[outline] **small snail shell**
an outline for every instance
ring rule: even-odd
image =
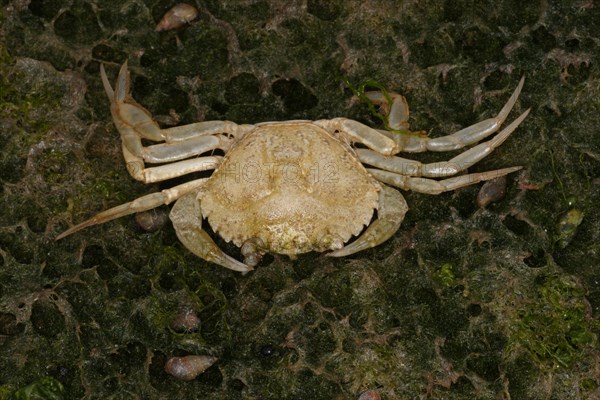
[[[180,27],[190,22],[196,18],[198,14],[197,9],[193,6],[189,4],[183,3],[179,3],[170,9],[163,17],[157,25],[155,29],[156,32],[175,29]]]
[[[364,392],[359,396],[358,400],[381,400],[381,397],[378,391],[376,390],[368,390]]]
[[[187,381],[193,380],[216,362],[218,358],[204,355],[188,355],[190,356],[178,357],[171,357],[166,363],[164,368],[167,373],[180,380]]]
[[[477,203],[480,208],[484,208],[491,203],[500,200],[505,196],[506,192],[507,179],[506,176],[502,176],[491,180],[489,180],[483,184],[477,196]]]
[[[195,310],[190,307],[184,306],[179,311],[171,321],[170,326],[173,330],[179,333],[188,333],[195,332],[199,329],[200,323],[200,319],[197,314]]]
[[[144,211],[135,214],[135,220],[139,227],[143,230],[150,233],[154,232],[161,228],[167,221],[168,217],[164,209],[154,209],[150,210]]]
[[[584,212],[578,209],[573,208],[561,216],[556,226],[556,234],[555,238],[558,243],[559,248],[563,249],[566,248],[575,236],[577,232],[579,226],[582,222],[584,217]]]

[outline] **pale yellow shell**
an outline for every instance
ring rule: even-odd
[[[378,203],[378,193],[381,189],[380,184],[369,175],[348,145],[342,142],[318,126],[309,122],[259,124],[253,131],[245,135],[227,154],[222,164],[198,195],[203,216],[207,218],[212,228],[226,240],[240,246],[248,239],[259,239],[268,251],[283,254],[296,254],[312,251],[322,251],[339,247],[353,236],[359,234],[371,219]]]
[[[179,3],[173,7],[165,14],[161,20],[157,25],[155,29],[157,32],[174,29],[178,28],[193,20],[197,17],[198,13],[197,9],[193,6],[189,4],[183,3]]]

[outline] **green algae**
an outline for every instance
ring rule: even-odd
[[[515,344],[524,345],[535,359],[539,360],[542,364],[547,363],[554,366],[568,367],[586,357],[586,350],[593,349],[597,342],[597,333],[600,326],[596,321],[590,320],[587,309],[584,290],[575,281],[564,276],[550,276],[542,278],[537,290],[537,295],[530,304],[519,311],[520,317],[517,330],[511,340]]]
[[[64,386],[57,380],[50,377],[44,377],[33,383],[14,392],[9,399],[12,400],[64,400]]]
[[[456,278],[454,273],[452,264],[448,263],[441,265],[439,269],[434,276],[434,279],[441,285],[445,287],[452,287],[455,283]]]

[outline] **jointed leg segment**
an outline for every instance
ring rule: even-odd
[[[387,99],[382,92],[378,91],[364,93],[373,103],[380,105],[383,109],[385,114],[387,114],[388,124],[389,127],[396,130],[409,130],[409,109],[408,104],[404,96],[394,92],[388,94],[393,103],[389,105]]]
[[[392,172],[409,176],[438,177],[444,177],[451,176],[470,167],[488,155],[496,148],[501,145],[527,116],[530,110],[526,111],[499,133],[490,140],[479,144],[469,149],[448,161],[427,164],[423,164],[417,161],[394,156],[386,156],[369,149],[357,149],[356,151],[359,158],[363,163]]]
[[[507,102],[496,116],[474,124],[449,135],[435,138],[424,137],[416,135],[402,134],[386,130],[374,129],[355,121],[339,118],[329,121],[315,121],[329,131],[338,130],[344,132],[351,141],[363,144],[376,152],[386,155],[396,154],[400,152],[407,152],[411,153],[429,151],[438,152],[456,150],[478,142],[495,133],[505,121],[516,102],[522,89],[524,82],[524,76]],[[389,110],[388,119],[388,125],[394,129],[408,129],[408,107],[404,97],[395,93],[390,93],[392,105],[387,104],[385,97],[379,92],[372,92],[367,94],[372,101],[382,105],[384,109]],[[516,119],[521,121],[527,114]]]
[[[400,134],[391,131],[375,130],[354,121],[340,119],[332,120],[329,125],[323,124],[326,129],[337,129],[344,132],[351,141],[366,145],[368,149],[360,148],[355,150],[361,162],[376,168],[367,169],[377,180],[402,189],[431,194],[438,194],[482,181],[492,179],[521,169],[521,166],[460,176],[439,181],[425,178],[449,177],[475,164],[501,145],[529,114],[529,108],[494,137],[467,150],[448,161],[426,164],[392,155],[400,152],[445,151],[456,150],[475,143],[495,133],[504,122],[515,104],[524,84],[522,77],[516,89],[496,117],[479,122],[450,135],[437,138],[431,138]],[[386,98],[379,91],[368,94],[371,100],[382,105],[389,113],[389,126],[395,129],[408,127],[408,107],[404,97],[391,92],[392,105],[387,104]],[[395,144],[391,147],[390,141],[384,141],[382,137],[389,139]]]
[[[479,182],[493,179],[519,170],[523,167],[513,167],[479,173],[474,173],[446,179],[438,181],[438,180],[416,177],[412,177],[381,170],[368,168],[367,170],[378,180],[392,186],[407,190],[423,193],[436,195],[448,191],[452,191],[462,187],[478,183]]]
[[[164,204],[169,204],[184,195],[191,192],[196,192],[206,182],[207,178],[185,183],[163,191],[149,194],[141,197],[131,202],[120,205],[104,211],[97,214],[93,217],[71,228],[57,236],[54,240],[58,240],[91,226],[100,224],[128,215],[156,208]]]
[[[196,162],[197,169],[190,169],[190,163],[175,163],[168,167],[168,171],[161,172],[165,166],[154,167],[151,173],[146,173],[145,162],[154,163],[164,163],[182,160],[209,152],[216,149],[229,150],[233,141],[230,136],[239,136],[252,129],[252,125],[238,125],[228,121],[208,121],[166,129],[161,129],[153,119],[150,113],[132,99],[129,92],[130,84],[126,62],[120,70],[114,91],[101,64],[101,75],[104,87],[111,103],[111,111],[115,125],[120,133],[123,144],[123,152],[129,173],[136,179],[147,183],[182,175],[186,173],[206,169]],[[142,138],[163,143],[146,147],[142,146]],[[174,176],[173,172],[180,165],[182,171]]]
[[[468,127],[462,129],[452,134],[436,138],[422,137],[414,135],[403,135],[385,130],[376,130],[395,141],[397,152],[407,152],[411,153],[428,151],[439,152],[456,150],[478,142],[496,132],[505,121],[516,102],[521,92],[524,82],[524,77],[522,77],[514,92],[498,114],[494,117],[476,123]],[[389,119],[391,121],[400,118],[390,114]],[[404,98],[402,96],[394,98],[395,101],[400,101]],[[390,112],[394,111],[393,105]]]

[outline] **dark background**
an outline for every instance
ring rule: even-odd
[[[0,202],[0,399],[31,383],[42,391],[48,376],[63,384],[62,398],[119,399],[355,399],[366,389],[377,389],[384,399],[600,399],[600,360],[597,348],[600,307],[600,144],[599,7],[594,1],[299,1],[194,1],[200,17],[179,30],[156,33],[153,27],[175,1],[0,0]],[[475,200],[481,184],[436,196],[406,193],[410,210],[399,232],[383,245],[341,260],[310,253],[293,260],[268,255],[255,272],[243,276],[197,259],[178,242],[169,222],[152,235],[141,230],[130,216],[55,242],[56,234],[102,210],[168,186],[138,184],[127,174],[99,75],[99,63],[105,63],[111,82],[126,59],[132,72],[134,98],[165,123],[178,114],[181,124],[214,118],[250,123],[274,120],[346,117],[381,127],[339,79],[346,76],[355,85],[369,78],[406,96],[411,106],[411,126],[437,137],[496,114],[525,74],[525,87],[509,121],[531,106],[531,114],[503,145],[469,172],[523,165],[523,170],[508,176],[506,197],[481,210]],[[211,354],[220,361],[192,382],[176,381],[162,370],[171,355]],[[188,308],[198,313],[202,324],[196,333],[181,333],[172,329],[171,320]],[[454,153],[414,156],[423,161],[450,159]],[[238,249],[219,240],[223,249],[239,258]]]

